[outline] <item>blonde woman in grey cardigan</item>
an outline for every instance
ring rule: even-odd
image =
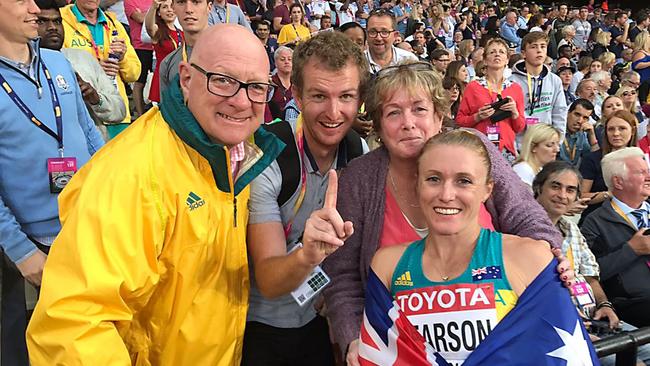
[[[357,365],[358,339],[364,304],[364,290],[371,259],[380,246],[407,242],[426,235],[426,223],[419,207],[415,188],[416,184],[417,158],[426,141],[440,132],[443,118],[448,108],[448,101],[439,76],[428,63],[410,63],[387,68],[378,73],[367,100],[366,105],[383,146],[351,162],[340,176],[337,209],[343,219],[352,221],[355,231],[346,243],[323,263],[326,271],[333,281],[324,291],[331,327],[335,341],[342,349],[349,365]],[[533,197],[530,191],[515,174],[500,153],[484,135],[472,130],[479,136],[488,149],[492,165],[493,195],[486,203],[494,230],[547,241],[556,249],[561,245],[562,237]],[[562,280],[569,284],[573,277],[567,260],[559,265]]]

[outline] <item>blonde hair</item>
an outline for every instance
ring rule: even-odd
[[[470,51],[472,46],[474,45],[473,40],[467,39],[465,39],[459,43],[458,47],[460,55],[466,60],[468,60],[470,55],[472,51]]]
[[[492,164],[486,147],[482,140],[472,132],[462,129],[458,129],[435,135],[428,140],[423,147],[418,158],[418,165],[419,167],[421,157],[430,149],[437,146],[462,146],[478,154],[487,170],[486,183],[492,181]]]
[[[644,51],[649,52],[650,50],[650,35],[647,30],[638,34],[635,39],[633,46],[635,52],[643,50]]]
[[[498,37],[491,39],[487,41],[484,47],[484,55],[486,55],[490,52],[488,50],[498,45],[502,46],[506,51],[506,53],[507,53],[509,49],[509,45],[502,38]]]
[[[486,73],[487,66],[484,60],[481,60],[474,65],[476,76],[478,78],[484,77]]]
[[[611,39],[611,33],[606,31],[601,31],[596,34],[595,38],[595,42],[606,47],[609,46]]]
[[[576,29],[573,25],[567,25],[563,27],[561,31],[562,36],[566,38],[566,36],[570,33],[574,33],[574,35],[575,37]]]
[[[447,114],[450,108],[449,98],[448,94],[442,85],[442,79],[437,71],[417,69],[407,66],[418,62],[403,62],[394,67],[393,71],[386,75],[380,75],[376,77],[369,90],[366,101],[366,108],[373,121],[373,127],[377,133],[381,131],[382,107],[386,100],[399,90],[404,90],[413,96],[423,91],[433,103],[435,113],[441,117]]]
[[[627,86],[623,85],[625,86],[620,86],[615,95],[615,96],[619,97],[622,101],[623,96],[623,92],[624,93],[628,91],[636,91],[636,89],[630,86]],[[636,102],[633,102],[629,108],[627,110],[632,113],[636,113],[638,112],[638,108],[637,107]],[[624,100],[623,103],[625,104]]]
[[[535,165],[533,161],[533,154],[532,150],[539,144],[549,140],[555,136],[561,139],[561,132],[549,124],[543,123],[538,123],[527,128],[523,138],[520,154],[515,163],[522,162],[526,162],[534,168],[540,168]]]
[[[615,62],[616,58],[615,54],[611,52],[605,52],[598,57],[598,62],[600,60],[603,71],[611,67],[614,62]]]

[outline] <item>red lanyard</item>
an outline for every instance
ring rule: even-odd
[[[78,32],[79,35],[87,40],[91,45],[91,46],[94,51],[97,60],[101,62],[102,59],[100,55],[99,48],[95,42],[92,36],[92,34],[90,38],[85,37],[81,32]],[[106,23],[103,23],[104,31],[105,29],[105,34],[109,34],[110,36],[110,29]]]

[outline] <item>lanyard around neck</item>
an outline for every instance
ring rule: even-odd
[[[570,146],[568,142],[568,137],[565,137],[563,144],[569,156],[570,161],[573,162],[575,156],[578,143],[577,139],[574,143],[572,149]]]
[[[221,15],[218,7],[216,12],[218,17],[222,24],[223,23],[228,23],[228,21],[230,17],[230,9],[227,2],[226,1],[225,8],[225,20],[221,18]]]
[[[96,43],[91,34],[90,38],[86,37],[83,33],[79,32],[77,32],[81,37],[87,40],[90,44],[92,49],[93,49],[95,56],[98,61],[102,60],[99,47]],[[110,29],[107,23],[102,23],[103,28],[105,33],[104,38],[107,33],[110,37]],[[89,30],[90,30],[90,26],[86,25]]]
[[[613,198],[610,202],[612,207],[617,214],[622,218],[631,226],[636,229],[637,225],[631,221],[623,211],[614,200]]]
[[[298,151],[299,156],[299,160],[301,163],[301,176],[300,189],[298,197],[294,205],[292,218],[287,223],[284,228],[285,238],[289,238],[288,237],[291,231],[292,225],[296,216],[298,211],[303,203],[306,192],[306,184],[307,180],[306,173],[306,166],[307,162],[303,158],[304,153],[305,149],[304,146],[304,142],[303,121],[301,113],[296,122],[296,130],[295,135]]]
[[[176,37],[176,42],[173,42],[173,39],[172,42],[173,43],[175,50],[183,44],[183,39],[181,35],[181,31],[175,28],[174,30]],[[182,60],[186,61],[185,58]]]
[[[530,113],[531,117],[534,113],[535,108],[539,103],[541,98],[543,79],[540,74],[537,79],[537,85],[535,89],[533,86],[531,74],[527,72],[527,83],[529,95],[530,109]]]
[[[494,99],[492,97],[493,92],[496,92],[497,96],[501,96],[503,89],[503,82],[495,89],[497,90],[493,90],[488,79],[487,78],[485,79],[487,84],[489,93],[490,95],[490,99]]]
[[[62,117],[60,103],[51,75],[44,62],[41,59],[40,63],[46,78],[52,102],[52,107],[55,118],[57,131],[56,133],[37,118],[25,102],[19,97],[15,91],[6,80],[4,76],[0,73],[0,83],[7,94],[14,103],[27,118],[31,122],[44,132],[53,137],[57,142],[59,153],[62,158],[63,156],[63,132]]]

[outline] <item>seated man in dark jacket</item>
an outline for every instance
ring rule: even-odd
[[[644,235],[648,227],[648,214],[650,210],[650,204],[645,201],[650,195],[650,172],[641,149],[634,147],[629,147],[609,153],[602,160],[603,177],[613,196],[611,200],[603,203],[601,207],[586,218],[581,230],[601,268],[600,279],[602,286],[621,319],[638,327],[650,326],[650,242],[650,236]]]

